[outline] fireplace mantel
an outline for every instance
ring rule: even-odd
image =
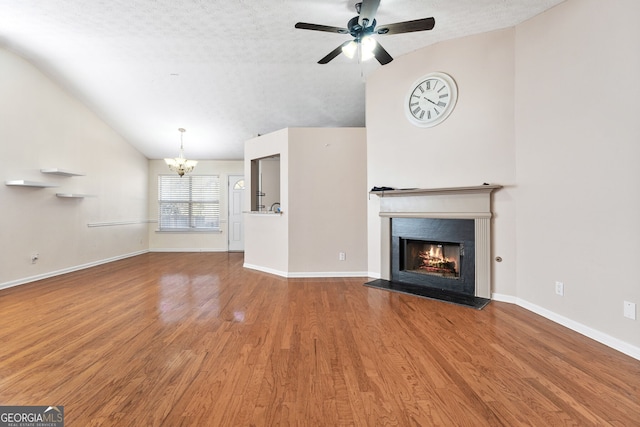
[[[490,260],[491,252],[491,193],[503,187],[500,185],[483,185],[477,186],[419,189],[410,189],[379,191],[370,192],[380,197],[381,237],[381,275],[383,279],[390,280],[390,261],[391,219],[395,217],[435,218],[446,219],[473,219],[475,223],[476,265],[476,284],[475,295],[484,298],[490,298],[491,266]]]
[[[370,194],[374,194],[380,197],[405,196],[422,196],[427,195],[450,194],[490,193],[495,190],[502,188],[502,185],[483,185],[479,186],[454,187],[434,188],[420,188],[404,189],[380,191],[370,191]]]

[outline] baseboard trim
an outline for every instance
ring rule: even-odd
[[[621,352],[635,359],[640,360],[640,347],[635,346],[619,339],[563,316],[520,298],[494,293],[491,298],[496,301],[512,303],[548,319],[596,341],[611,348]]]
[[[369,277],[367,272],[292,272],[288,273],[288,278],[341,278],[339,277],[348,278],[367,278]]]
[[[244,262],[243,267],[248,269],[255,270],[287,278],[287,274],[288,273],[277,270],[270,268],[260,266],[246,263],[245,264]]]
[[[492,292],[491,299],[493,300],[501,302],[506,302],[508,303],[517,304],[517,298],[512,296],[508,295],[493,293]]]
[[[350,278],[360,277],[365,278],[369,277],[367,272],[285,272],[265,267],[244,263],[243,267],[254,270],[276,275],[286,278],[337,278],[341,277]]]
[[[174,252],[174,253],[185,252],[228,252],[226,248],[149,248],[149,252],[165,253],[169,253]]]
[[[147,250],[142,250],[113,257],[92,262],[75,266],[49,272],[16,280],[3,283],[0,283],[0,290],[33,282],[81,270],[116,261],[144,254],[150,251]]]

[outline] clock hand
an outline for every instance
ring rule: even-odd
[[[429,102],[435,105],[439,105],[438,104],[426,97],[422,97],[425,99]]]

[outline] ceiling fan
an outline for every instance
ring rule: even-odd
[[[374,34],[387,35],[430,30],[436,25],[433,17],[401,22],[377,27],[375,16],[381,0],[364,0],[354,5],[358,15],[349,20],[346,28],[329,26],[300,22],[295,24],[294,28],[351,35],[353,39],[342,44],[320,60],[318,64],[326,64],[342,53],[352,58],[357,50],[361,59],[365,60],[374,56],[381,65],[385,65],[393,60],[390,54],[370,36]]]

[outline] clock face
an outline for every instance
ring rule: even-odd
[[[405,102],[405,111],[410,122],[417,126],[426,127],[434,126],[445,120],[454,109],[457,99],[457,88],[455,82],[449,75],[442,73],[431,73],[416,81],[412,86]]]

